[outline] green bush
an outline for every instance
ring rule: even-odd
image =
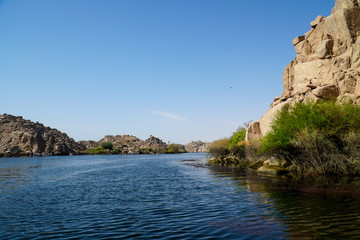
[[[97,147],[99,148],[92,149],[88,149],[84,151],[85,154],[100,155],[105,154],[105,150],[101,147]]]
[[[233,134],[228,141],[228,145],[229,149],[230,149],[234,148],[245,140],[246,130],[245,128],[240,128],[238,131],[233,133]]]
[[[211,143],[208,150],[211,155],[215,158],[220,158],[220,157],[228,155],[230,152],[228,148],[229,140],[225,138],[226,139],[223,139],[217,140]]]
[[[110,142],[103,142],[100,144],[100,148],[101,147],[104,149],[113,150],[113,144]]]
[[[122,149],[120,148],[116,148],[112,150],[112,154],[122,154]]]
[[[285,149],[297,138],[303,133],[310,134],[315,132],[323,135],[328,138],[336,140],[341,136],[345,135],[351,132],[360,132],[360,107],[349,104],[338,105],[333,101],[323,101],[318,103],[309,103],[307,104],[297,103],[292,110],[286,108],[279,112],[272,125],[272,131],[267,134],[262,140],[262,152],[272,152]]]
[[[179,144],[172,144],[168,145],[165,151],[165,153],[171,154],[172,153],[184,153],[186,152],[184,148]]]
[[[319,174],[323,175],[332,174],[345,174],[352,175],[360,173],[360,164],[359,160],[360,154],[360,107],[349,104],[345,104],[339,105],[332,101],[323,101],[318,103],[296,104],[292,109],[286,108],[279,112],[274,121],[272,126],[272,130],[261,140],[262,145],[261,148],[262,153],[279,155],[288,160],[291,164],[290,170],[298,174]]]
[[[246,147],[245,143],[246,127],[239,127],[236,132],[234,132],[230,138],[226,138],[215,141],[210,144],[208,151],[213,158],[210,162],[212,164],[241,168],[245,168],[246,166],[250,165],[250,161],[246,157]],[[249,122],[244,124],[248,125]]]

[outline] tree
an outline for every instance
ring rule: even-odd
[[[104,149],[113,150],[113,144],[110,142],[103,142],[99,145]]]

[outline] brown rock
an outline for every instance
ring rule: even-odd
[[[347,8],[351,8],[358,7],[359,5],[359,1],[357,0],[335,0],[335,8],[334,6],[335,11],[341,9]]]
[[[0,152],[6,156],[35,155],[43,156],[52,155],[67,155],[75,153],[78,150],[83,150],[84,146],[76,142],[65,134],[55,129],[48,127],[46,127],[42,124],[23,119],[22,117],[3,114],[0,118]]]
[[[310,25],[312,26],[310,27],[315,27],[321,22],[325,19],[324,16],[320,15],[318,16],[317,17],[314,21],[312,21]]]
[[[305,36],[299,36],[295,38],[292,42],[295,47],[298,43],[299,43],[305,40]]]
[[[332,54],[332,50],[334,43],[333,45],[333,40],[322,40],[319,44],[317,50],[317,56],[321,59],[330,58]]]
[[[185,145],[185,150],[188,152],[206,152],[208,151],[209,143],[204,142],[200,141],[193,141]]]
[[[314,89],[318,87],[317,85],[313,84],[307,84],[306,87],[308,87],[312,89]]]
[[[319,87],[312,91],[314,95],[320,98],[333,99],[339,96],[339,89],[334,85],[325,85],[327,86],[323,86]]]
[[[308,41],[303,41],[299,43],[295,46],[295,49],[297,54],[308,55],[310,54],[312,50],[311,46]]]
[[[248,128],[246,133],[245,140],[246,141],[254,141],[258,140],[263,137],[261,133],[260,124],[259,122],[252,122]]]
[[[351,77],[350,77],[338,82],[338,87],[340,90],[342,95],[343,94],[347,93],[354,94],[356,87],[356,82],[355,78]]]
[[[267,165],[260,167],[257,171],[258,173],[268,175],[283,175],[288,173],[288,170],[279,166],[273,165]]]

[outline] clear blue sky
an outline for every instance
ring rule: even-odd
[[[231,134],[243,122],[260,118],[268,108],[274,97],[282,94],[282,75],[284,68],[296,55],[291,42],[293,38],[310,30],[310,22],[320,14],[328,16],[335,2],[327,0],[304,0],[300,1],[278,0],[274,1],[264,0],[253,1],[231,0],[0,0],[0,113],[19,115],[65,132],[76,140],[98,140],[105,135],[130,134],[146,140],[151,134],[167,141],[186,144],[192,140],[212,141]]]

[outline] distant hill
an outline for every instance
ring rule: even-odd
[[[199,141],[190,143],[186,145],[176,144],[167,144],[158,138],[151,136],[144,141],[134,136],[128,135],[107,135],[99,141],[81,141],[77,142],[66,134],[59,131],[59,130],[44,126],[43,124],[24,119],[20,116],[15,116],[4,114],[0,116],[0,157],[36,156],[68,155],[77,154],[91,154],[91,151],[86,152],[87,149],[95,149],[100,147],[102,143],[112,143],[114,149],[117,149],[116,154],[121,154],[160,153],[193,152],[206,152],[207,143]],[[106,152],[111,154],[112,152]]]
[[[37,122],[35,123],[29,120],[25,120],[21,117],[4,114],[0,116],[0,156],[34,156],[63,155],[75,154],[77,150],[85,150],[86,147],[76,142],[66,134],[50,127],[46,127],[42,124]]]

